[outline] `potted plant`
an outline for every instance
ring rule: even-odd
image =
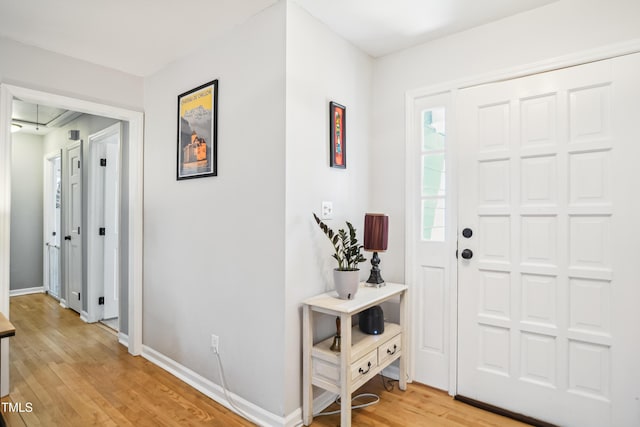
[[[344,299],[352,299],[355,295],[357,291],[359,282],[359,272],[358,263],[366,261],[362,254],[363,245],[359,245],[356,235],[355,229],[351,223],[346,221],[348,232],[343,229],[339,229],[337,233],[319,219],[315,212],[313,215],[316,222],[332,244],[335,252],[332,256],[338,263],[338,268],[334,269],[334,282],[339,298]]]

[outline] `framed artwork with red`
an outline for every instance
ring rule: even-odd
[[[346,169],[346,107],[335,102],[330,102],[330,109],[329,113],[330,123],[330,167]]]

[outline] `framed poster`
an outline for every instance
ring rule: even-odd
[[[217,176],[217,128],[218,80],[214,80],[203,85],[179,95],[178,100],[177,174],[177,180],[213,176]]]
[[[346,107],[334,102],[330,102],[330,110],[329,114],[330,122],[330,166],[337,168],[346,168]]]

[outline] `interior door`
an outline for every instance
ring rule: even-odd
[[[46,288],[47,292],[56,299],[60,299],[61,275],[60,261],[62,257],[60,257],[62,228],[61,225],[61,178],[61,161],[62,157],[60,152],[46,158],[45,164],[46,184],[44,197],[45,209],[44,221],[45,239],[45,269],[44,269]]]
[[[119,317],[118,272],[119,242],[119,168],[120,124],[117,124],[118,133],[113,135],[104,143],[105,147],[107,163],[104,173],[104,224],[105,228],[104,253],[104,292],[105,302],[103,319],[111,319]]]
[[[82,282],[82,180],[82,143],[80,141],[69,146],[66,153],[67,162],[64,171],[67,182],[67,196],[65,200],[66,232],[65,236],[66,268],[65,278],[67,303],[70,308],[79,313],[82,311],[82,302],[81,298]]]
[[[414,101],[413,133],[412,174],[414,193],[412,211],[412,221],[413,253],[416,259],[410,264],[414,266],[415,286],[412,290],[414,306],[413,343],[414,370],[413,377],[415,381],[445,390],[449,389],[450,356],[449,345],[449,327],[450,283],[455,283],[455,266],[450,255],[455,251],[455,219],[452,215],[452,199],[451,160],[452,151],[446,141],[447,131],[446,127],[447,117],[450,110],[450,94],[441,94],[419,98]]]
[[[461,256],[458,269],[459,291],[458,394],[560,425],[587,427],[640,425],[640,379],[638,364],[640,325],[640,287],[637,283],[638,230],[634,223],[640,215],[636,186],[631,184],[640,156],[640,92],[639,88],[640,58],[634,55],[462,90],[457,101],[460,123],[459,227],[473,230],[471,238],[460,237]]]

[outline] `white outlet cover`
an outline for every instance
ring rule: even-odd
[[[331,201],[323,201],[322,204],[321,215],[321,219],[332,219],[333,217],[333,205]]]

